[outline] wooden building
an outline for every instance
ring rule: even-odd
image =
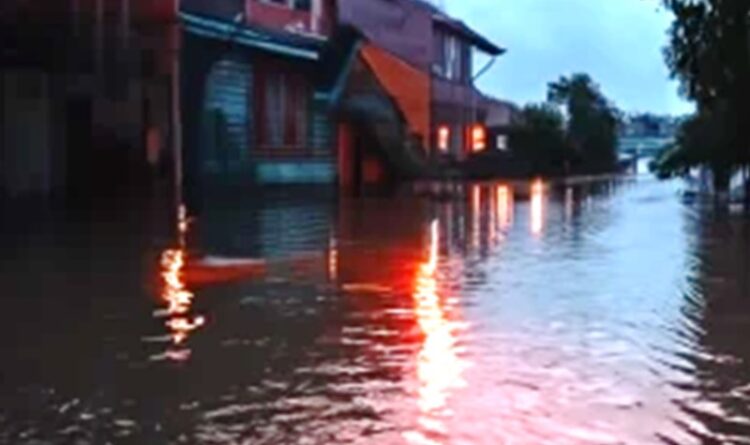
[[[236,2],[232,9],[216,10],[210,1],[185,1],[181,15],[184,26],[185,48],[183,55],[183,106],[186,168],[191,180],[200,182],[281,184],[298,183],[332,183],[336,176],[334,130],[326,101],[321,95],[318,70],[330,30],[329,9],[315,10],[325,2],[251,2]]]

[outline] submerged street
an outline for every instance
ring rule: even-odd
[[[352,444],[723,444],[746,443],[750,433],[750,348],[740,333],[750,330],[750,227],[747,220],[704,204],[680,202],[678,183],[661,183],[644,174],[627,180],[569,188],[533,186],[520,189],[500,184],[467,185],[464,196],[438,200],[405,192],[393,197],[354,199],[280,192],[273,199],[233,198],[187,209],[179,235],[168,199],[133,202],[130,207],[107,208],[84,217],[63,212],[5,218],[1,241],[0,382],[0,443],[143,444]]]

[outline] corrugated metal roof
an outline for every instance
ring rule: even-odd
[[[312,60],[318,60],[324,42],[319,40],[289,33],[280,33],[257,29],[248,26],[210,17],[193,14],[181,11],[180,16],[187,31],[193,34],[213,39],[233,42],[245,46],[293,57],[297,57]]]

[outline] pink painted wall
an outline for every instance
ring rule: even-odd
[[[317,33],[313,26],[311,12],[295,10],[282,5],[263,2],[259,0],[246,0],[245,10],[248,23],[273,29],[284,31],[290,28],[300,28],[306,32],[323,35],[328,35],[331,27],[330,12],[330,2],[321,0],[321,14],[318,20],[317,27]]]

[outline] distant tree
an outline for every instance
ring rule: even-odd
[[[587,74],[575,74],[570,77],[561,77],[558,81],[549,84],[548,93],[548,100],[553,103],[565,107],[567,111],[568,121],[567,132],[569,141],[578,154],[581,162],[579,168],[587,172],[608,171],[614,168],[616,161],[616,154],[620,117],[620,113],[605,97],[596,83]]]
[[[687,151],[677,157],[687,159],[694,159],[696,144],[704,140],[708,131],[719,131],[720,135],[711,135],[709,148],[704,147],[699,165],[723,169],[729,161],[734,167],[747,166],[750,161],[750,127],[747,123],[747,118],[750,114],[750,20],[750,0],[662,0],[666,8],[673,13],[675,19],[671,28],[669,44],[665,51],[666,62],[673,76],[680,81],[683,94],[697,103],[699,115],[685,123],[680,131],[682,140],[675,149]],[[715,171],[720,178],[724,173]]]
[[[532,174],[550,175],[565,174],[574,160],[574,152],[568,141],[565,129],[565,120],[558,108],[550,104],[531,104],[523,108],[519,116],[513,124],[509,132],[511,150],[514,158],[523,162],[530,168]]]

